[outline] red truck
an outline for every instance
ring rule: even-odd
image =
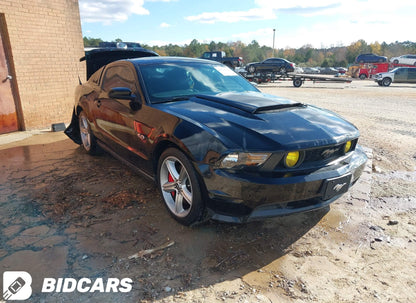
[[[360,65],[360,67],[358,71],[358,77],[362,80],[367,79],[365,78],[370,78],[375,74],[389,71],[390,67],[391,64],[387,62],[382,62],[384,63],[367,63]]]
[[[415,67],[411,65],[397,64],[385,62],[380,62],[382,63],[367,63],[351,66],[351,70],[350,73],[353,78],[359,78],[362,80],[369,78],[371,78],[375,75],[379,73],[384,73],[389,71],[397,67]]]

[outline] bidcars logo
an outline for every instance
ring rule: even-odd
[[[31,297],[32,291],[31,285],[32,281],[32,277],[29,273],[22,271],[7,271],[3,273],[3,300],[25,300]]]
[[[81,293],[92,292],[100,292],[104,293],[115,292],[130,292],[132,288],[133,281],[129,278],[117,279],[119,278],[109,278],[105,281],[101,278],[97,278],[96,280],[92,280],[88,278],[82,278],[78,280],[71,278],[45,278],[43,282],[42,291],[43,293],[60,292],[66,293],[76,291]]]
[[[43,293],[69,293],[74,292],[85,293],[89,292],[90,293],[98,292],[103,293],[126,293],[131,291],[133,282],[131,278],[125,278],[121,279],[117,278],[110,278],[106,279],[100,278],[95,279],[83,278],[78,279],[72,278],[44,278],[41,291]],[[26,300],[30,298],[32,294],[32,290],[31,286],[32,282],[32,278],[29,273],[22,271],[7,271],[3,273],[3,300]]]

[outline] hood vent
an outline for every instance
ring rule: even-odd
[[[305,106],[301,103],[293,103],[291,104],[275,104],[277,105],[259,107],[253,112],[251,113],[256,114],[272,111],[279,110],[290,108],[299,107],[303,107]]]
[[[243,111],[247,113],[254,114],[258,114],[266,112],[298,107],[304,107],[303,103],[294,102],[289,100],[283,99],[275,99],[269,98],[261,94],[241,94],[225,93],[227,94],[211,95],[197,95],[194,97],[201,99],[232,107]]]

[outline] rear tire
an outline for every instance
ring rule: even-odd
[[[364,80],[368,77],[364,74],[360,74],[359,77],[361,80]]]
[[[78,117],[79,121],[79,127],[82,144],[81,144],[87,153],[92,155],[96,155],[98,152],[98,148],[95,137],[91,130],[90,124],[88,120],[87,116],[84,111],[81,111],[81,112]]]
[[[195,170],[190,161],[183,152],[175,148],[169,148],[163,152],[159,160],[157,174],[157,183],[165,204],[170,214],[175,220],[184,225],[188,226],[201,220],[204,208],[200,184]]]

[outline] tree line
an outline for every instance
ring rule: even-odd
[[[142,43],[142,47],[152,50],[163,56],[199,57],[206,51],[224,51],[228,57],[243,57],[244,63],[254,62],[258,62],[273,56],[283,58],[295,63],[299,66],[308,66],[312,67],[317,66],[325,67],[334,66],[346,66],[354,62],[356,57],[362,53],[373,53],[390,58],[406,54],[416,54],[416,42],[407,41],[390,43],[382,42],[383,43],[376,42],[368,44],[365,40],[360,39],[352,43],[348,46],[340,46],[325,48],[314,48],[310,45],[305,45],[300,48],[273,49],[267,46],[260,46],[258,42],[254,39],[250,44],[245,44],[240,41],[223,43],[219,42],[202,43],[195,39],[187,45],[180,46],[175,44],[171,44],[162,46],[150,46]],[[97,38],[84,37],[84,47],[96,47],[104,40]],[[116,39],[115,42],[121,42],[121,39]]]

